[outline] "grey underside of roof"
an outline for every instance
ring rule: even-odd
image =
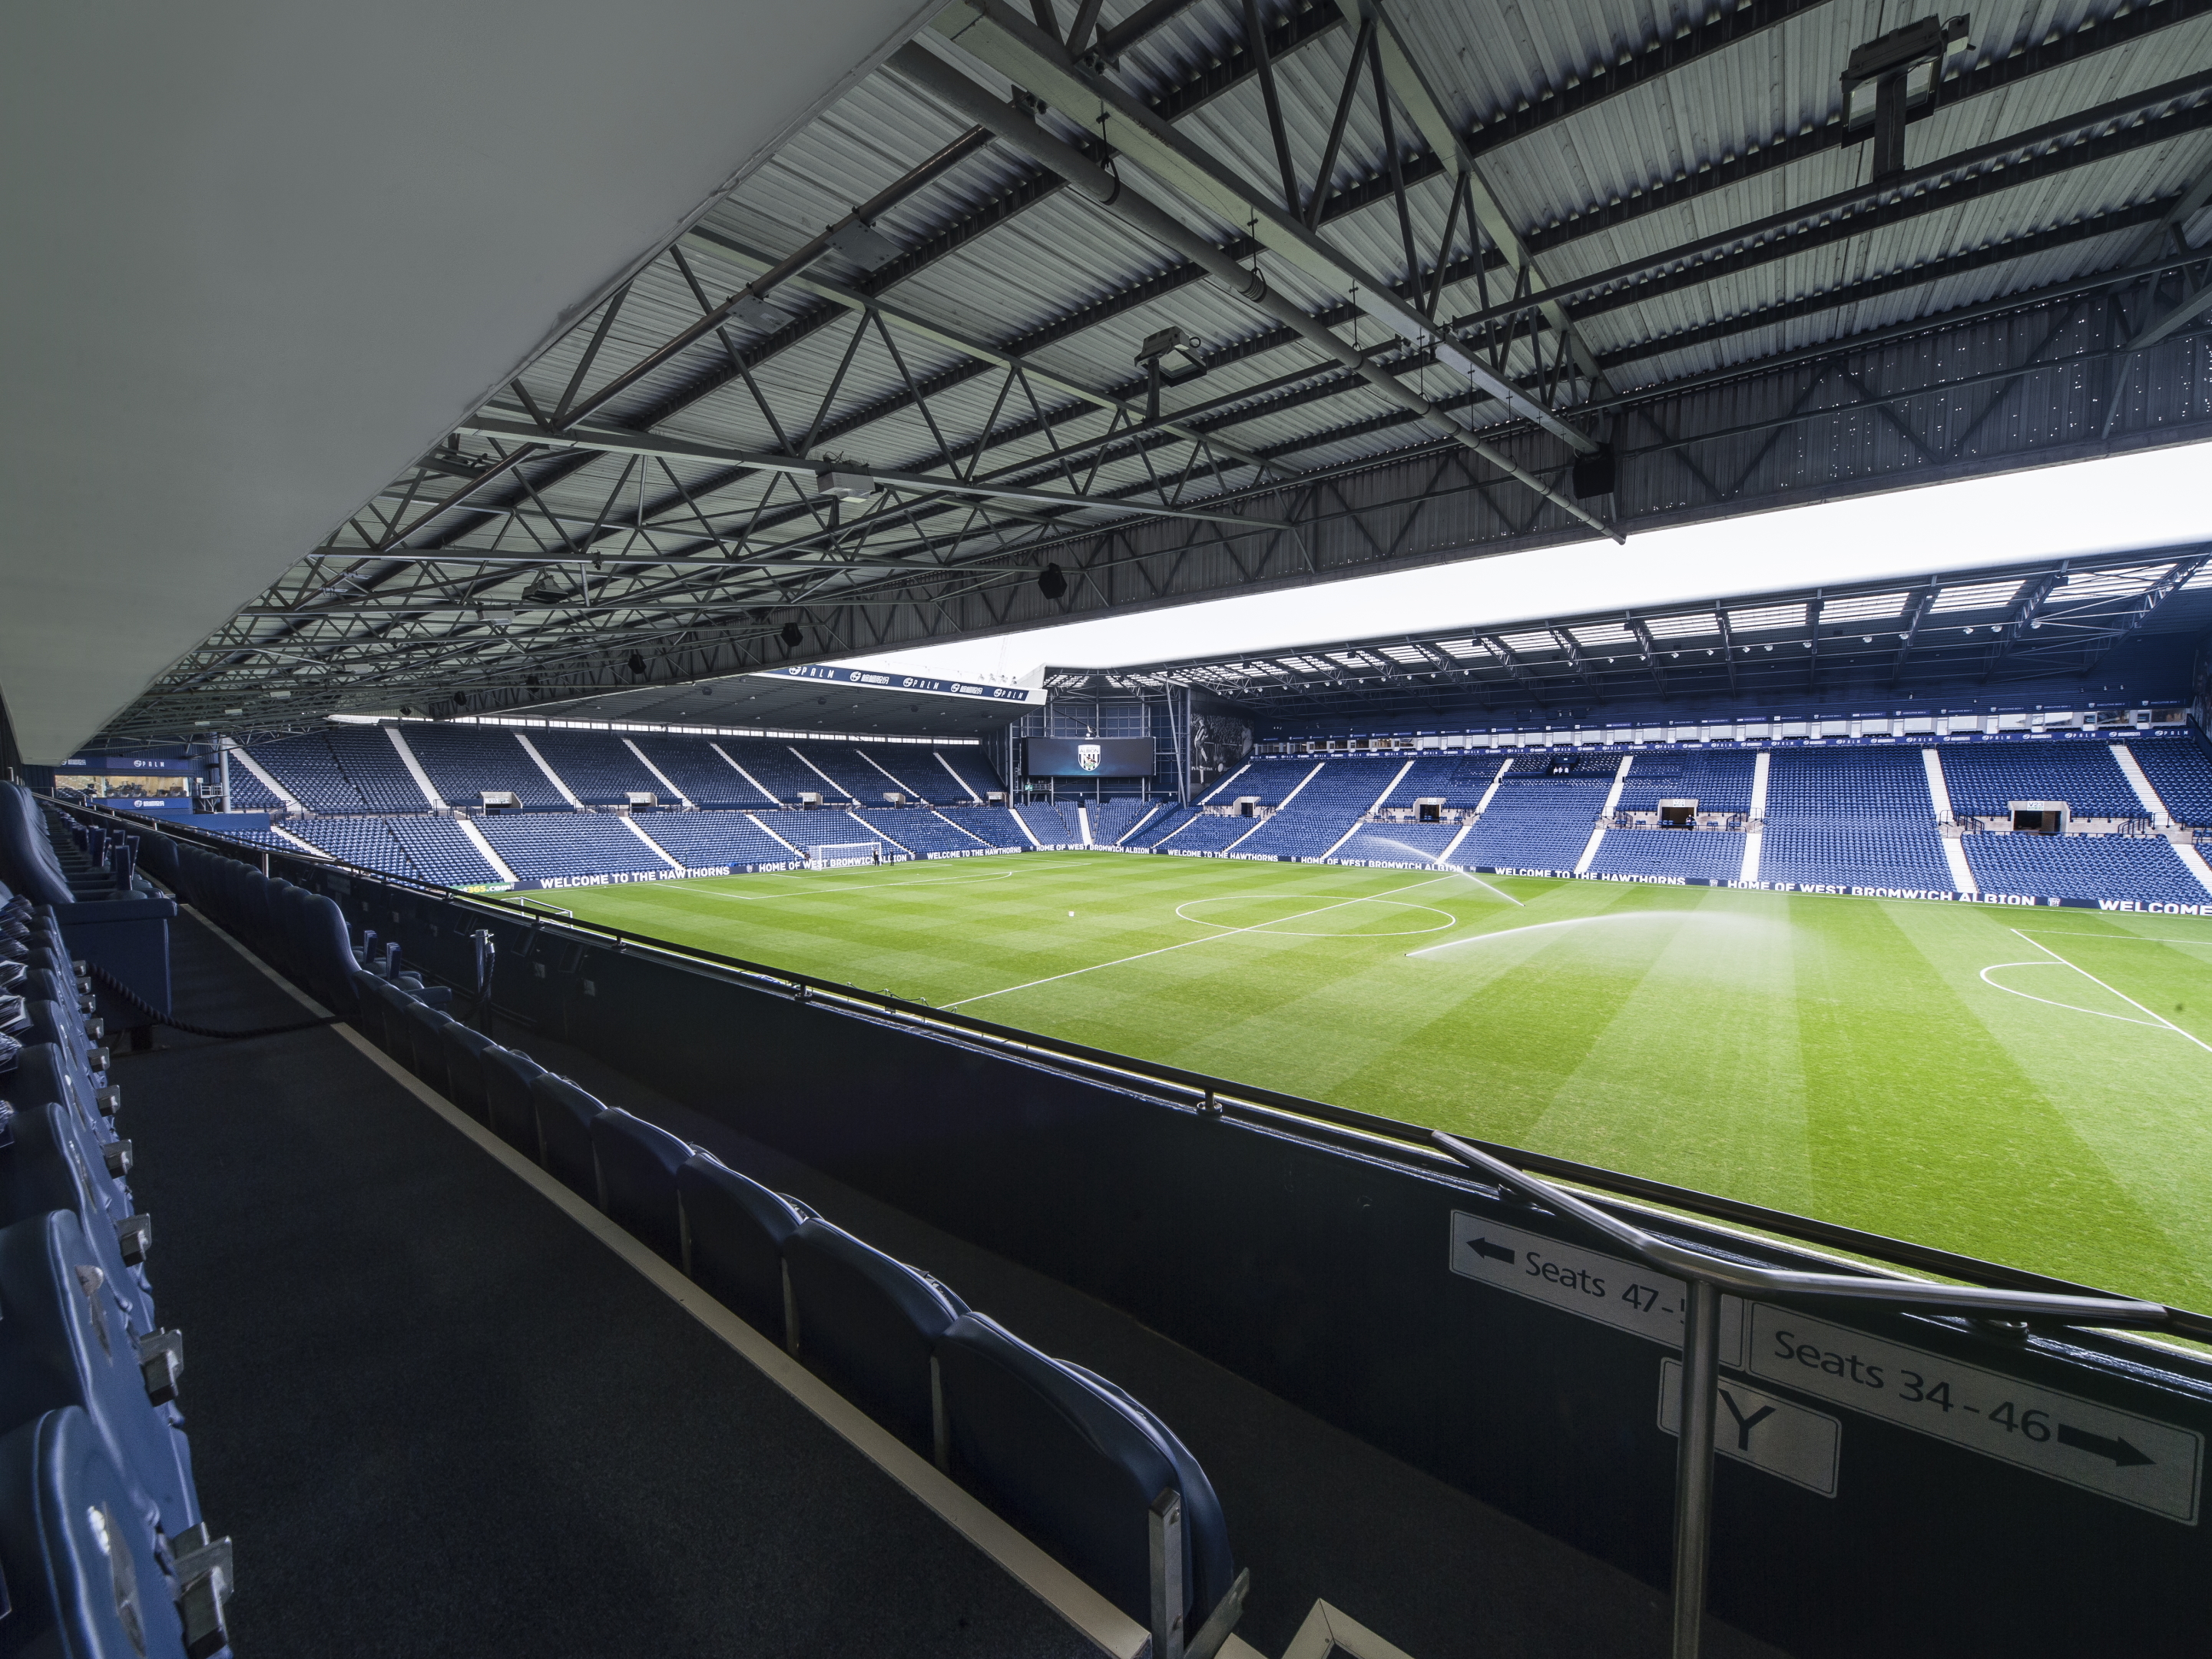
[[[2083,702],[2097,702],[2099,674],[2115,649],[2138,637],[2203,633],[2212,623],[2212,538],[2198,544],[2087,557],[1931,571],[1923,575],[1521,621],[1485,629],[1458,628],[1317,645],[1301,650],[1199,659],[1110,670],[1052,669],[1045,683],[1054,696],[1118,697],[1185,687],[1259,719],[1442,715],[1478,709],[1599,711],[1608,704],[1735,702],[1747,707],[1849,696],[1875,698],[2002,696],[2008,685],[2070,684]]]
[[[921,180],[912,170],[969,131],[968,122],[888,67],[800,132],[689,234],[535,362],[453,441],[431,452],[149,690],[107,734],[121,740],[369,707],[490,712],[640,683],[669,683],[1588,538],[1570,502],[1626,533],[1744,511],[2211,436],[2212,0],[2014,0],[1973,13],[1972,35],[1909,126],[1905,179],[1878,190],[1837,82],[1845,57],[1898,20],[1874,0],[1764,0],[1680,16],[1619,0],[1400,0],[1382,15],[1472,164],[1466,196],[1387,68],[1387,103],[1336,0],[1260,3],[1282,144],[1238,3],[1200,0],[1129,43],[1135,3],[1109,0],[1097,29],[1118,55],[1085,69],[1251,193],[1287,213],[1283,161],[1328,271],[1364,273],[1425,317],[1426,339],[1390,334],[1358,295],[1139,163],[1119,112],[1038,109],[1039,129],[1113,163],[1124,189],[1157,203],[1489,447],[1480,453],[1032,160],[1004,137],[978,138]],[[701,315],[902,178],[912,185],[874,216],[875,252],[848,240],[702,333]],[[1572,445],[1435,359],[1440,338],[1617,460],[1609,494],[1572,494]],[[1205,374],[1167,387],[1151,421],[1136,344],[1167,327],[1195,339]],[[1002,100],[1010,84],[939,23],[925,48]],[[820,493],[815,472],[897,479],[842,501]],[[2002,560],[2003,549],[1962,549],[1948,565]],[[1067,578],[1052,598],[1034,580],[1048,562]]]

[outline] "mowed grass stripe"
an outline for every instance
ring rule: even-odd
[[[580,915],[654,937],[939,1005],[1044,979],[969,1012],[1048,1036],[1588,1161],[2185,1305],[2212,1308],[2212,1056],[2174,1032],[2078,1010],[2132,1012],[2062,965],[2006,982],[2076,1007],[2041,1005],[1981,980],[1983,968],[2036,957],[2013,927],[2077,934],[2048,942],[2128,997],[2212,1041],[2212,922],[2169,918],[1494,878],[1521,908],[1462,878],[1396,894],[1429,872],[1127,855],[1029,854],[1003,859],[570,890],[560,899]],[[1451,927],[1413,936],[1382,896],[1446,913]],[[1271,927],[1267,921],[1326,906],[1326,915]]]

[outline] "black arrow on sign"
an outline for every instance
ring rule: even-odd
[[[2062,1423],[2057,1426],[2057,1437],[2059,1443],[2108,1459],[2117,1467],[2149,1466],[2155,1462],[2123,1437],[2109,1438],[2094,1435]]]
[[[1478,1255],[1498,1260],[1510,1265],[1516,1261],[1517,1256],[1513,1249],[1491,1243],[1485,1238],[1479,1237],[1468,1242],[1468,1245]]]

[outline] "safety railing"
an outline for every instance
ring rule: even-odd
[[[1686,1290],[1680,1398],[1672,1613],[1674,1659],[1695,1659],[1701,1650],[1714,1494],[1715,1429],[1719,1393],[1723,1295],[1852,1302],[1890,1310],[1936,1311],[1996,1320],[2038,1321],[2098,1328],[2165,1327],[2171,1311],[2162,1304],[2124,1298],[1938,1284],[1875,1276],[1818,1273],[1749,1265],[1663,1240],[1455,1137],[1436,1131],[1433,1140],[1468,1168],[1623,1250],[1653,1272],[1680,1280]]]

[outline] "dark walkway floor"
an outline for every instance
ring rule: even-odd
[[[236,1647],[254,1659],[299,1655],[1075,1656],[1093,1651],[1048,1609],[588,1235],[452,1129],[332,1031],[216,1044],[161,1030],[154,1052],[118,1057],[124,1127],[138,1146],[134,1188],[157,1231],[150,1266],[163,1319],[185,1334],[183,1397],[205,1512],[237,1545]],[[180,1017],[232,1030],[301,1018],[301,1007],[192,921],[173,929]]]

